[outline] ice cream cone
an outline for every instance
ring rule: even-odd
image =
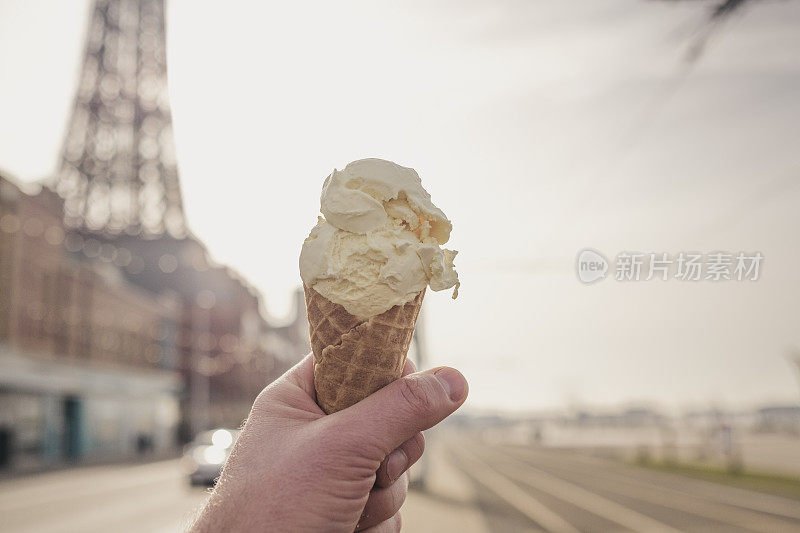
[[[343,306],[332,302],[314,290],[304,285],[311,344],[314,357],[314,382],[319,406],[328,414],[344,409],[358,402],[401,376],[407,354],[425,292],[421,291],[414,299],[402,305],[397,305],[378,315],[362,320],[347,312]]]

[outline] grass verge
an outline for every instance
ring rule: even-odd
[[[656,470],[678,474],[745,489],[757,491],[800,500],[800,477],[767,473],[751,472],[744,470],[731,470],[710,465],[679,463],[648,460],[639,460],[634,463],[639,466]]]

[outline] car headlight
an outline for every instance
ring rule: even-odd
[[[192,454],[195,461],[199,464],[205,464],[218,465],[224,463],[227,457],[226,449],[213,445],[209,446],[198,447]]]
[[[203,455],[205,462],[209,464],[221,464],[225,462],[226,458],[226,454],[224,449],[220,447],[211,445],[204,450]]]
[[[233,443],[233,436],[230,431],[224,429],[220,429],[215,431],[212,435],[211,440],[213,445],[220,448],[225,449],[229,448]]]

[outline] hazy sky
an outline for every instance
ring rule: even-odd
[[[433,364],[451,364],[461,369],[471,382],[471,406],[522,409],[654,401],[668,408],[798,401],[800,389],[784,354],[800,341],[800,241],[800,31],[800,2],[755,2],[718,27],[698,63],[689,69],[686,54],[700,34],[711,4],[705,2],[615,1],[323,2],[209,2],[171,0],[168,9],[169,80],[184,197],[189,223],[218,260],[232,265],[263,290],[271,313],[286,313],[291,290],[299,284],[297,259],[302,241],[317,219],[319,188],[329,171],[361,157],[383,157],[417,169],[434,200],[454,222],[452,241],[462,282],[461,298],[454,302],[444,292],[426,295],[427,342]],[[23,182],[53,174],[76,85],[89,6],[87,1],[3,0],[0,11],[0,166]],[[575,256],[587,246],[613,257],[619,252],[759,251],[765,256],[760,280],[753,282],[618,282],[610,278],[588,287],[575,279]]]

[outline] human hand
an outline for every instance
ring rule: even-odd
[[[458,371],[445,367],[417,373],[408,359],[402,377],[357,404],[327,417],[316,404],[313,381],[313,356],[309,355],[260,393],[254,404],[240,436],[213,492],[192,529],[193,533],[224,531],[248,532],[263,531],[400,531],[400,509],[405,499],[408,483],[407,469],[422,456],[424,446],[422,431],[436,425],[463,404],[468,392],[467,382]]]

